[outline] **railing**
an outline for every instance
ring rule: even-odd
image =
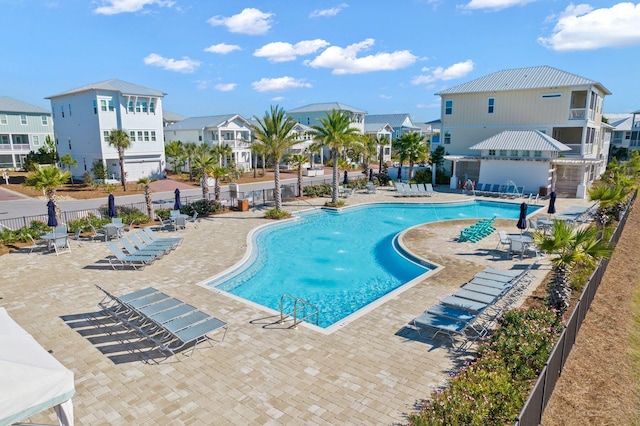
[[[586,110],[585,108],[582,108],[578,109],[570,109],[569,114],[569,120],[585,119],[585,114]]]
[[[516,426],[526,426],[539,424],[547,404],[551,397],[557,381],[561,374],[564,365],[574,344],[579,330],[584,320],[608,266],[610,260],[602,259],[586,284],[580,297],[565,327],[551,353],[536,383],[515,422]],[[618,242],[626,224],[628,214],[624,214],[610,240],[614,244]],[[629,209],[633,204],[637,196],[637,190],[632,197]]]
[[[318,307],[303,299],[294,297],[288,294],[284,294],[280,300],[280,324],[284,323],[287,317],[293,315],[293,324],[290,328],[297,328],[298,324],[312,317],[315,317],[314,325],[318,325]],[[290,311],[285,313],[284,311],[285,307],[284,300],[288,300],[294,303]],[[301,313],[301,318],[297,315]],[[310,312],[306,313],[308,309]]]

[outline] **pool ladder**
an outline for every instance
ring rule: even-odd
[[[315,325],[318,325],[318,307],[303,299],[294,297],[288,294],[284,294],[280,300],[280,319],[279,323],[284,323],[285,319],[291,315],[293,316],[293,325],[289,328],[297,328],[298,323],[300,323],[310,318],[315,316]],[[291,311],[286,313],[284,311],[284,304],[285,300],[293,301],[293,307]],[[307,311],[311,311],[308,314]]]

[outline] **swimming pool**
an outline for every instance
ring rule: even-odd
[[[295,220],[264,227],[252,235],[251,254],[242,264],[209,281],[206,285],[278,311],[283,293],[305,300],[319,308],[318,327],[328,328],[387,294],[433,269],[433,265],[425,265],[412,261],[395,250],[393,238],[403,230],[419,224],[445,220],[477,218],[518,218],[519,204],[484,201],[471,201],[462,203],[396,204],[373,204],[344,208],[337,212],[328,208],[300,213]],[[540,207],[529,206],[530,212]]]

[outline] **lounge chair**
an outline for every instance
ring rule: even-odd
[[[134,233],[128,236],[138,249],[142,249],[147,248],[155,250],[161,250],[167,253],[175,248],[177,244],[170,242],[154,242],[146,233],[142,232]]]
[[[148,227],[141,230],[148,235],[151,240],[155,242],[160,242],[176,246],[182,243],[183,238],[177,237],[160,237],[150,228]]]
[[[138,256],[152,256],[156,258],[160,258],[167,252],[164,250],[159,248],[149,247],[150,246],[135,248],[133,242],[125,237],[118,240],[124,247],[127,251],[129,255]]]
[[[376,193],[376,188],[374,183],[372,182],[367,182],[366,187],[366,192],[367,194]]]
[[[43,241],[38,241],[36,242],[33,237],[29,234],[28,233],[26,234],[31,244],[27,246],[24,247],[24,249],[29,249],[29,254],[31,254],[32,253],[34,249],[42,249],[47,247],[47,242]]]
[[[217,318],[208,315],[200,311],[193,311],[188,314],[162,324],[162,335],[153,339],[158,345],[159,349],[174,355],[183,348],[192,345],[192,355],[195,350],[196,345],[201,342],[206,340],[210,340],[209,334],[222,328],[224,331],[221,342],[224,340],[228,327],[227,323]]]
[[[115,259],[109,257],[109,262],[113,269],[116,270],[116,264],[121,263],[123,270],[125,266],[130,266],[137,270],[138,266],[141,269],[150,264],[153,263],[156,258],[154,256],[140,255],[125,255],[119,247],[113,242],[108,243],[108,247],[115,257]]]
[[[424,183],[426,195],[429,196],[431,196],[436,193],[435,192],[431,183],[426,183],[425,185]]]
[[[194,227],[197,227],[198,217],[197,219],[198,214],[195,210],[194,212],[190,219],[190,222],[193,223]]]

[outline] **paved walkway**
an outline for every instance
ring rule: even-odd
[[[179,232],[186,239],[182,247],[142,271],[112,270],[107,262],[108,250],[104,242],[73,242],[71,255],[11,253],[0,257],[3,280],[0,289],[1,305],[40,343],[75,374],[76,395],[73,400],[77,425],[123,424],[199,424],[278,425],[393,424],[404,421],[416,402],[445,382],[460,359],[449,350],[448,340],[424,340],[405,325],[439,298],[451,293],[485,264],[509,270],[521,263],[493,257],[497,237],[487,238],[476,244],[454,242],[464,222],[421,226],[406,234],[404,243],[415,252],[432,257],[446,268],[328,335],[303,326],[295,330],[266,326],[273,321],[273,312],[197,285],[237,263],[247,251],[246,237],[251,229],[267,223],[259,209],[204,218],[199,225]],[[193,357],[179,362],[173,357],[159,364],[141,362],[139,354],[128,351],[138,345],[109,335],[86,318],[97,311],[101,295],[94,282],[119,295],[151,285],[230,323],[225,341],[212,347],[205,344],[198,348]],[[357,194],[347,200],[349,204],[377,201],[439,202],[469,198],[454,194],[441,194],[427,199],[398,199],[391,190],[378,190],[376,194]],[[56,423],[52,409],[26,420],[35,423]],[[295,202],[285,207],[289,212],[309,205]],[[549,269],[544,262],[536,272],[541,278]],[[576,204],[576,200],[558,200],[560,211],[565,203]],[[515,229],[515,220],[504,226]],[[327,199],[314,199],[314,203],[322,204]],[[292,241],[291,250],[299,250]]]

